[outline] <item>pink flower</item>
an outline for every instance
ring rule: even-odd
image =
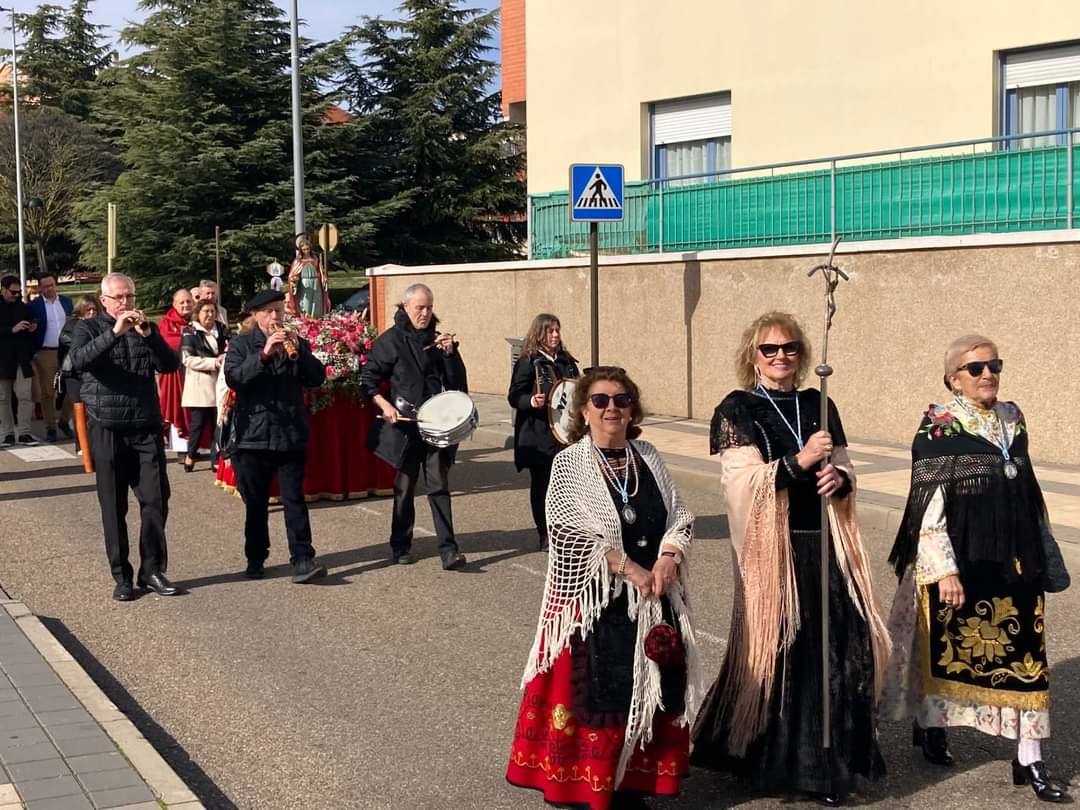
[[[332,378],[336,377],[336,371],[335,367],[328,365],[325,370],[327,378]]]

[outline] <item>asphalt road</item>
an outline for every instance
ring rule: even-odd
[[[0,452],[0,584],[40,616],[210,808],[320,809],[325,808],[476,808],[538,810],[545,805],[536,795],[508,787],[503,778],[519,697],[518,684],[538,612],[546,557],[533,549],[525,475],[517,475],[499,434],[482,431],[463,448],[453,475],[455,524],[471,565],[462,573],[442,572],[430,533],[417,539],[418,564],[406,568],[387,564],[389,504],[385,498],[317,506],[312,511],[316,548],[332,574],[319,585],[301,587],[290,584],[281,517],[273,511],[270,577],[258,583],[242,579],[242,503],[214,488],[204,464],[190,476],[171,463],[170,576],[191,591],[178,599],[144,597],[131,604],[113,603],[92,479],[74,462],[29,465]],[[936,770],[912,754],[907,727],[887,725],[881,731],[890,776],[867,790],[860,801],[877,806],[957,808],[1037,806],[1029,789],[1013,788],[1007,772],[1012,745],[971,732],[955,731],[952,744],[960,762],[951,771]],[[675,475],[698,520],[692,572],[697,625],[710,678],[719,668],[731,599],[730,558],[713,479]],[[1056,774],[1072,777],[1080,771],[1080,704],[1073,698],[1080,686],[1080,590],[1050,598],[1048,623],[1058,737],[1046,751]],[[671,809],[779,806],[780,799],[748,795],[726,778],[695,772],[680,800],[653,803]],[[892,582],[884,563],[891,538],[868,536],[883,602],[892,601]],[[419,526],[431,529],[430,512],[419,503]]]

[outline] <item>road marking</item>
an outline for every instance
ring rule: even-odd
[[[361,504],[354,506],[354,508],[367,514],[378,516],[383,516],[381,511],[365,505]]]
[[[435,532],[424,527],[416,526],[414,529],[414,533],[421,536],[432,537],[436,536]]]
[[[543,579],[546,578],[546,573],[541,572],[520,563],[511,563],[510,567],[521,570]]]

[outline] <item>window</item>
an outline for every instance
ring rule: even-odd
[[[652,105],[651,120],[653,167],[652,175],[656,180],[717,172],[731,167],[731,140],[732,122],[730,94],[725,93],[657,102]],[[672,182],[672,185],[706,181],[714,178],[704,177]]]
[[[1008,136],[1080,127],[1080,44],[1007,54],[1003,64],[1004,108],[1004,134]],[[1009,144],[1009,148],[1030,148],[1065,144],[1065,135],[1050,135],[1033,138],[1022,138]]]

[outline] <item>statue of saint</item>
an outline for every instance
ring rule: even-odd
[[[326,273],[321,261],[313,252],[311,243],[307,236],[302,234],[296,240],[296,256],[290,267],[286,295],[286,310],[293,315],[314,318],[323,318],[329,311],[330,305]]]

